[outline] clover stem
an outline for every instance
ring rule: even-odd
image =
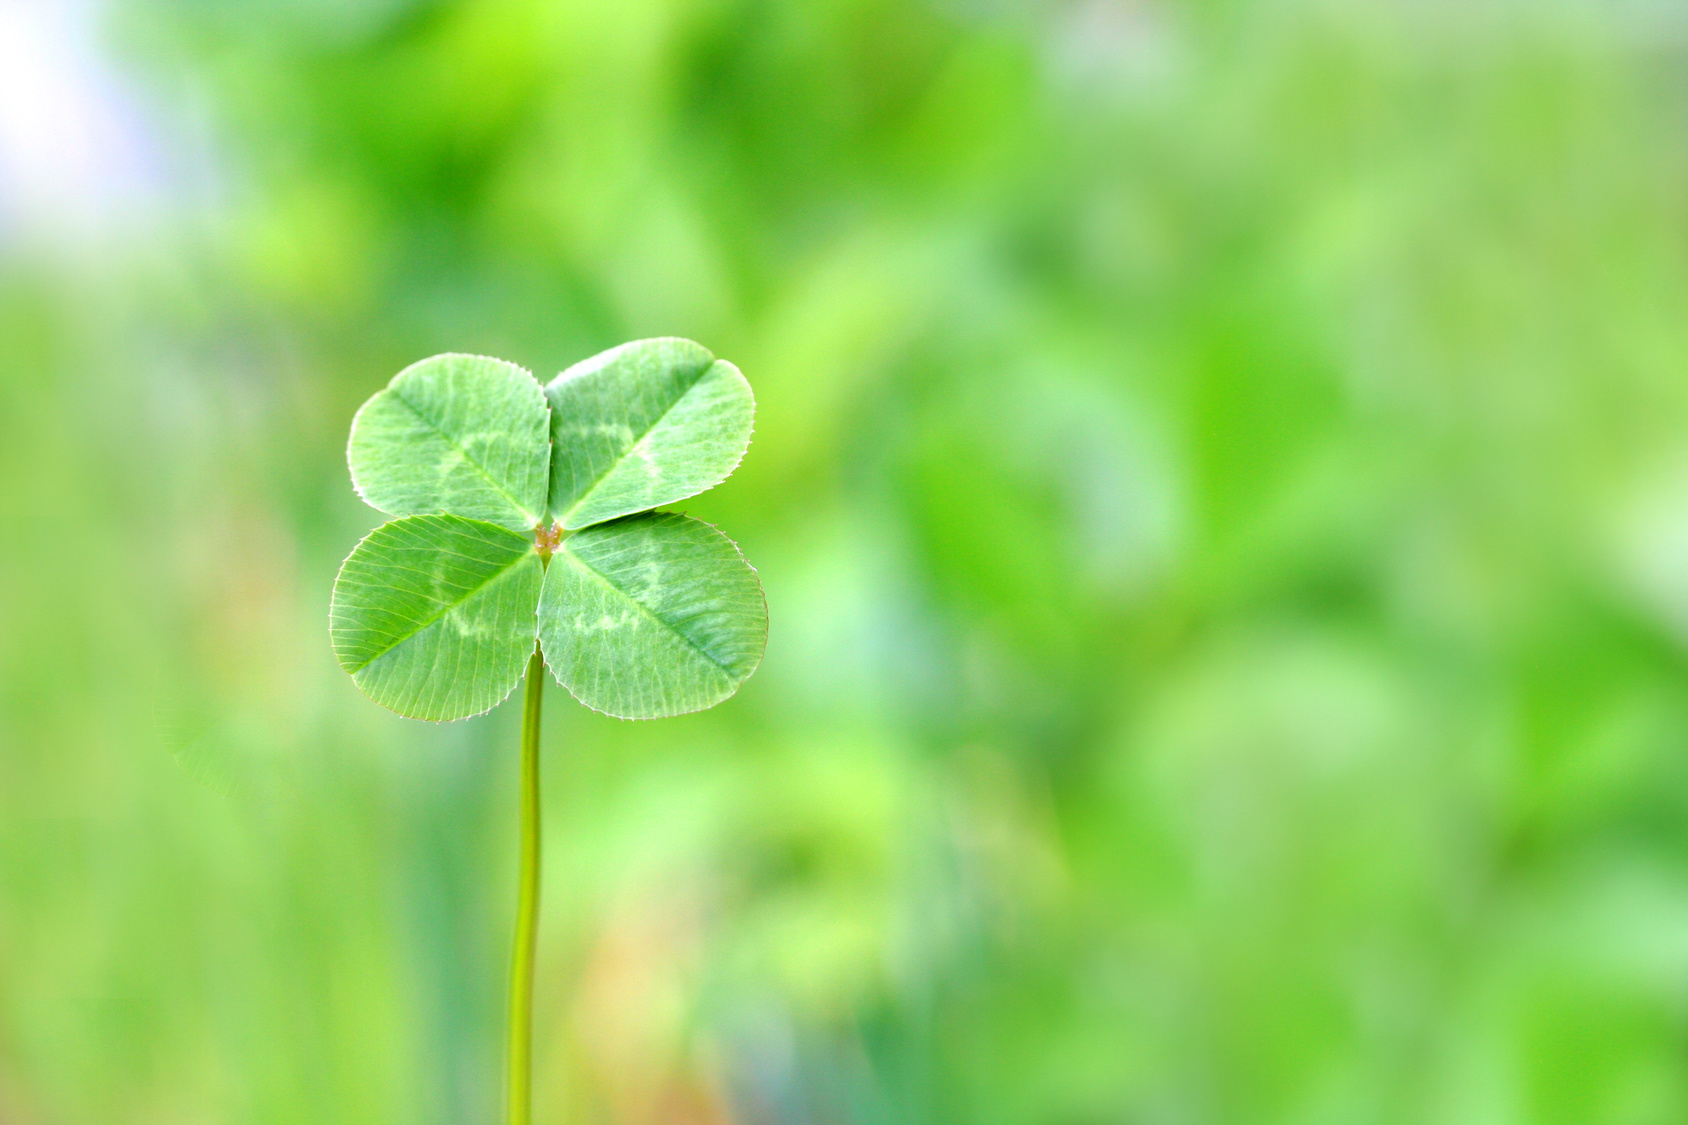
[[[541,846],[539,780],[539,735],[545,668],[537,643],[527,667],[521,742],[520,847],[518,898],[510,982],[508,1040],[508,1125],[530,1125],[532,1092],[532,1025],[534,962],[538,919]]]

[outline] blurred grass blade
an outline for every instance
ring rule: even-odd
[[[676,513],[648,513],[591,528],[567,539],[549,566],[540,603],[540,634],[547,663],[560,682],[584,705],[621,718],[655,718],[706,709],[731,696],[760,663],[766,639],[767,613],[759,579],[732,541],[708,524]]]
[[[442,512],[525,531],[539,523],[545,511],[549,455],[549,414],[541,388],[531,374],[515,364],[487,357],[447,354],[427,358],[403,370],[356,413],[347,456],[356,491],[372,506],[396,516]]]
[[[631,342],[576,364],[551,381],[545,392],[552,406],[554,455],[550,495],[550,513],[567,528],[576,529],[676,501],[713,487],[733,472],[747,449],[753,423],[754,397],[739,369],[687,339],[663,338]]]
[[[361,541],[344,563],[335,584],[331,607],[331,637],[338,661],[368,696],[404,716],[447,721],[485,712],[505,698],[516,685],[535,641],[535,612],[544,572],[532,541],[491,523],[443,515],[409,517],[384,524]]]

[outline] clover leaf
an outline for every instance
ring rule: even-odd
[[[731,696],[762,660],[767,610],[758,578],[731,541],[706,522],[654,509],[711,488],[733,473],[748,446],[755,411],[751,388],[736,368],[690,340],[652,339],[622,345],[573,366],[542,389],[528,371],[502,360],[451,353],[409,366],[366,402],[353,419],[347,457],[355,489],[369,504],[395,517],[363,538],[344,562],[334,585],[330,616],[331,643],[341,665],[371,699],[405,716],[432,720],[457,719],[489,711],[527,677],[522,733],[521,857],[509,1003],[507,1120],[513,1125],[531,1122],[532,1003],[539,892],[539,728],[545,666],[585,705],[621,718],[653,718],[706,709]]]
[[[483,357],[447,354],[425,359],[403,370],[354,416],[347,456],[355,489],[370,505],[395,516],[441,513],[490,522],[521,532],[532,531],[545,514],[550,470],[550,413],[543,393],[531,374],[516,365]]]
[[[536,641],[551,672],[582,704],[629,720],[667,716],[711,707],[734,693],[758,665],[766,636],[766,610],[758,579],[732,542],[709,525],[682,515],[646,512],[713,487],[733,472],[748,446],[755,406],[750,387],[738,369],[687,339],[653,339],[624,344],[569,368],[543,389],[526,370],[501,360],[453,353],[408,366],[356,413],[347,452],[358,495],[396,519],[373,531],[348,557],[335,584],[331,610],[331,640],[340,664],[371,699],[405,716],[442,721],[483,713],[511,694]]]
[[[566,529],[580,529],[620,516],[640,512],[705,491],[730,476],[744,455],[751,433],[754,405],[750,387],[738,369],[687,339],[657,339],[624,344],[569,368],[545,389],[551,408],[552,449],[549,504],[550,516]]]

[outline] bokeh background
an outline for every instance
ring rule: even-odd
[[[756,442],[735,478],[681,507],[727,528],[764,577],[773,625],[763,670],[717,711],[660,723],[618,723],[548,694],[538,1096],[541,1122],[648,1125],[1663,1125],[1688,1121],[1688,6],[1655,0],[0,0],[0,1122],[4,1125],[487,1125],[499,1119],[503,993],[515,868],[516,714],[436,726],[396,718],[363,698],[331,659],[325,609],[338,561],[380,517],[351,494],[342,451],[353,409],[406,363],[444,349],[495,354],[549,374],[625,338],[685,334],[740,364],[760,396]]]

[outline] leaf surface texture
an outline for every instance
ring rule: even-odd
[[[553,455],[549,503],[551,516],[572,530],[677,501],[706,490],[730,475],[744,455],[753,426],[754,399],[748,384],[737,368],[687,339],[661,338],[628,343],[576,364],[551,381],[545,392],[551,406]]]
[[[346,560],[336,581],[331,606],[331,638],[338,661],[365,693],[386,707],[409,717],[434,720],[456,719],[486,711],[506,697],[518,682],[536,636],[536,612],[544,571],[531,539],[491,523],[446,515],[422,515],[388,522],[365,538]]]
[[[595,709],[621,718],[653,718],[706,709],[729,697],[760,663],[766,639],[767,615],[760,581],[731,540],[706,523],[673,513],[647,513],[592,527],[569,538],[553,558],[545,578],[539,613],[541,643],[549,668],[577,699]]]
[[[450,354],[425,359],[403,370],[356,413],[347,454],[357,492],[372,506],[393,515],[444,513],[492,522],[516,530],[531,530],[544,516],[548,486],[550,414],[542,389],[529,373],[515,364],[484,357]]]

